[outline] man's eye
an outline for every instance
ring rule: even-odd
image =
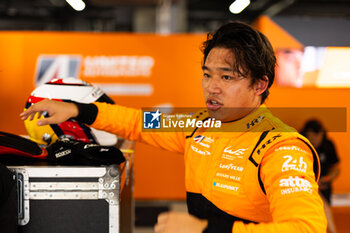
[[[222,79],[225,80],[232,80],[233,78],[233,77],[226,75],[222,76]]]
[[[210,78],[210,75],[208,73],[204,73],[203,76],[203,78]]]

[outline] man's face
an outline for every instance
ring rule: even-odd
[[[261,97],[260,96],[261,92],[256,91],[256,84],[251,85],[251,76],[246,77],[240,76],[238,72],[234,70],[236,60],[234,54],[230,49],[217,47],[211,50],[203,66],[203,72],[202,87],[207,106],[210,116],[223,122],[233,121],[241,118],[247,115],[255,109],[260,106]]]

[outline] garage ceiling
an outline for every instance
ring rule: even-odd
[[[63,0],[2,0],[0,3],[0,30],[71,30],[94,31],[134,31],[135,12],[140,9],[155,9],[161,0],[84,0],[87,6],[85,10],[81,12],[76,12]],[[233,0],[172,0],[173,5],[184,3],[186,11],[186,32],[211,30],[223,22],[231,20],[239,20],[251,23],[261,14],[266,14],[271,16],[324,17],[332,17],[350,19],[350,0],[251,0],[251,4],[240,14],[234,15],[227,10]]]

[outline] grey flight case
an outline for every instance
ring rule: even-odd
[[[129,233],[133,231],[134,217],[133,186],[133,149],[121,149],[127,161],[119,165],[97,166],[54,166],[44,165],[8,166],[9,169],[13,171],[17,179],[18,205],[18,218],[19,232],[28,233]]]

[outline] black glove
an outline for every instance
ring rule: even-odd
[[[120,150],[115,147],[111,146],[101,146],[97,144],[90,143],[86,143],[79,141],[68,139],[63,139],[52,144],[47,147],[48,155],[48,160],[50,164],[78,165],[100,165],[119,164],[125,161],[124,156]]]

